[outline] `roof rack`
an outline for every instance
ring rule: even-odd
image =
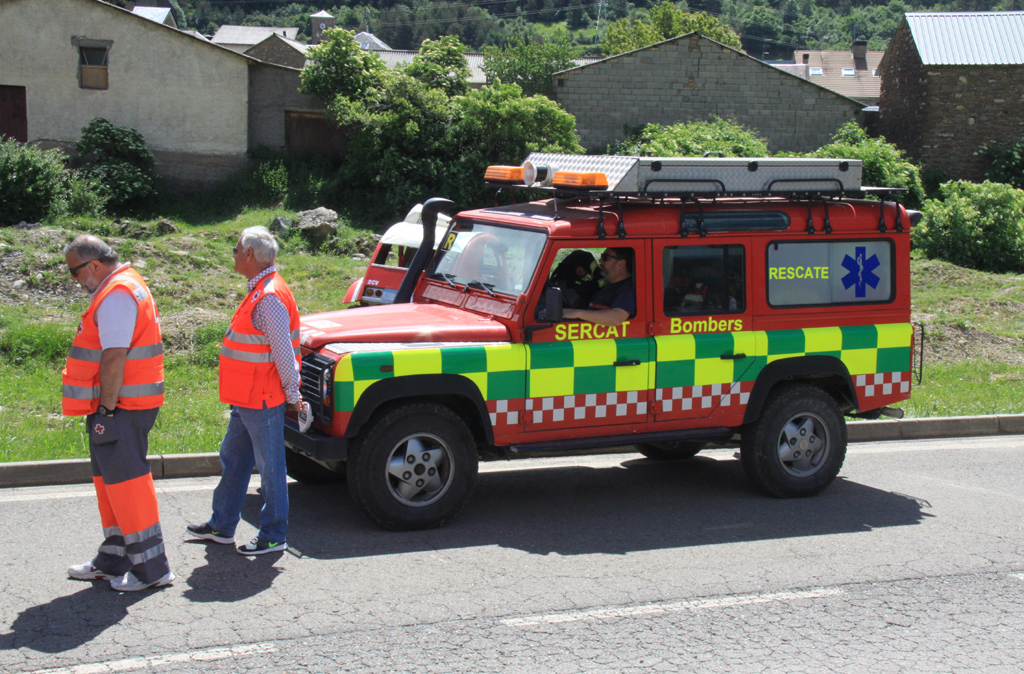
[[[811,198],[873,196],[883,199],[906,192],[902,189],[865,187],[861,185],[862,161],[854,159],[810,158],[641,157],[531,153],[521,167],[494,167],[508,169],[499,180],[490,172],[486,185],[501,189],[526,189],[557,194],[598,197],[693,198],[741,197],[792,197]]]

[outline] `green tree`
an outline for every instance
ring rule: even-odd
[[[848,122],[835,133],[831,143],[820,148],[807,156],[814,157],[860,159],[863,163],[862,184],[872,186],[892,187],[906,189],[908,193],[901,199],[906,207],[919,208],[924,200],[924,191],[918,167],[906,159],[903,152],[883,138],[869,137],[865,131],[854,122]]]
[[[373,52],[360,49],[353,32],[338,28],[324,31],[320,45],[311,46],[307,53],[307,66],[302,70],[300,92],[315,95],[329,105],[339,96],[358,101],[363,93],[372,87],[386,67],[382,60]]]
[[[406,73],[425,84],[429,88],[438,89],[451,96],[464,94],[468,89],[468,80],[470,72],[462,43],[457,36],[446,36],[434,41],[424,40],[417,55],[406,69]]]
[[[617,146],[609,149],[609,153],[630,155],[643,153],[653,156],[701,156],[708,153],[729,157],[762,157],[768,155],[767,142],[755,132],[733,121],[714,116],[710,120],[665,126],[650,123]]]
[[[486,75],[489,83],[500,82],[519,85],[524,96],[539,94],[550,96],[552,92],[552,77],[554,73],[572,68],[576,65],[575,60],[582,54],[582,48],[573,45],[567,33],[562,31],[551,41],[537,42],[521,36],[508,43],[505,47],[488,46],[483,49],[484,62],[482,68]]]
[[[647,20],[638,20],[622,19],[610,25],[601,46],[602,52],[606,55],[613,55],[641,48],[657,42],[688,33],[696,32],[709,38],[736,49],[742,49],[740,38],[735,32],[720,20],[704,12],[688,13],[678,8],[671,2],[666,1],[649,11]]]

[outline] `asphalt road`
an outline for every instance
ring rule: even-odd
[[[79,485],[0,490],[0,516],[9,541],[0,557],[0,671],[93,674],[108,672],[629,672],[633,671],[786,672],[1020,672],[1024,661],[1024,435],[853,444],[839,481],[818,498],[782,501],[761,497],[749,488],[733,450],[714,450],[689,462],[659,464],[631,454],[486,464],[467,512],[445,529],[399,534],[378,530],[354,509],[343,486],[292,486],[291,550],[249,560],[227,546],[184,541],[184,523],[206,518],[215,477],[157,482],[169,557],[178,579],[171,587],[127,595],[65,577],[68,564],[89,560],[99,540],[99,520],[91,487]],[[252,536],[260,502],[253,482],[238,539]]]

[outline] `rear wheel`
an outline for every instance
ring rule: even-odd
[[[636,449],[647,458],[658,461],[664,461],[681,460],[693,458],[706,446],[705,442],[685,440],[672,440],[666,441],[639,444]]]
[[[405,405],[374,418],[350,452],[347,471],[350,490],[363,510],[382,527],[395,530],[418,529],[441,526],[457,515],[472,493],[478,471],[478,459],[474,440],[464,422],[449,408],[437,404],[420,403]]]
[[[780,388],[772,393],[759,418],[744,431],[741,442],[741,461],[748,478],[763,492],[779,498],[797,497],[814,495],[826,488],[838,474],[845,458],[847,442],[847,430],[840,408],[827,392],[817,387],[804,384],[792,384]]]

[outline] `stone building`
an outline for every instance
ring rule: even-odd
[[[1024,137],[1024,12],[943,12],[905,14],[879,67],[882,81],[878,131],[925,168],[939,169],[948,179],[983,180],[986,168],[984,160],[976,154],[981,145],[993,141],[1008,144]]]
[[[666,125],[707,120],[712,114],[735,121],[765,136],[772,151],[811,151],[825,144],[844,122],[859,121],[863,104],[817,84],[781,70],[699,34],[691,33],[555,74],[555,99],[576,118],[582,145],[592,151],[604,151],[607,145],[624,139],[628,130],[651,122]]]

